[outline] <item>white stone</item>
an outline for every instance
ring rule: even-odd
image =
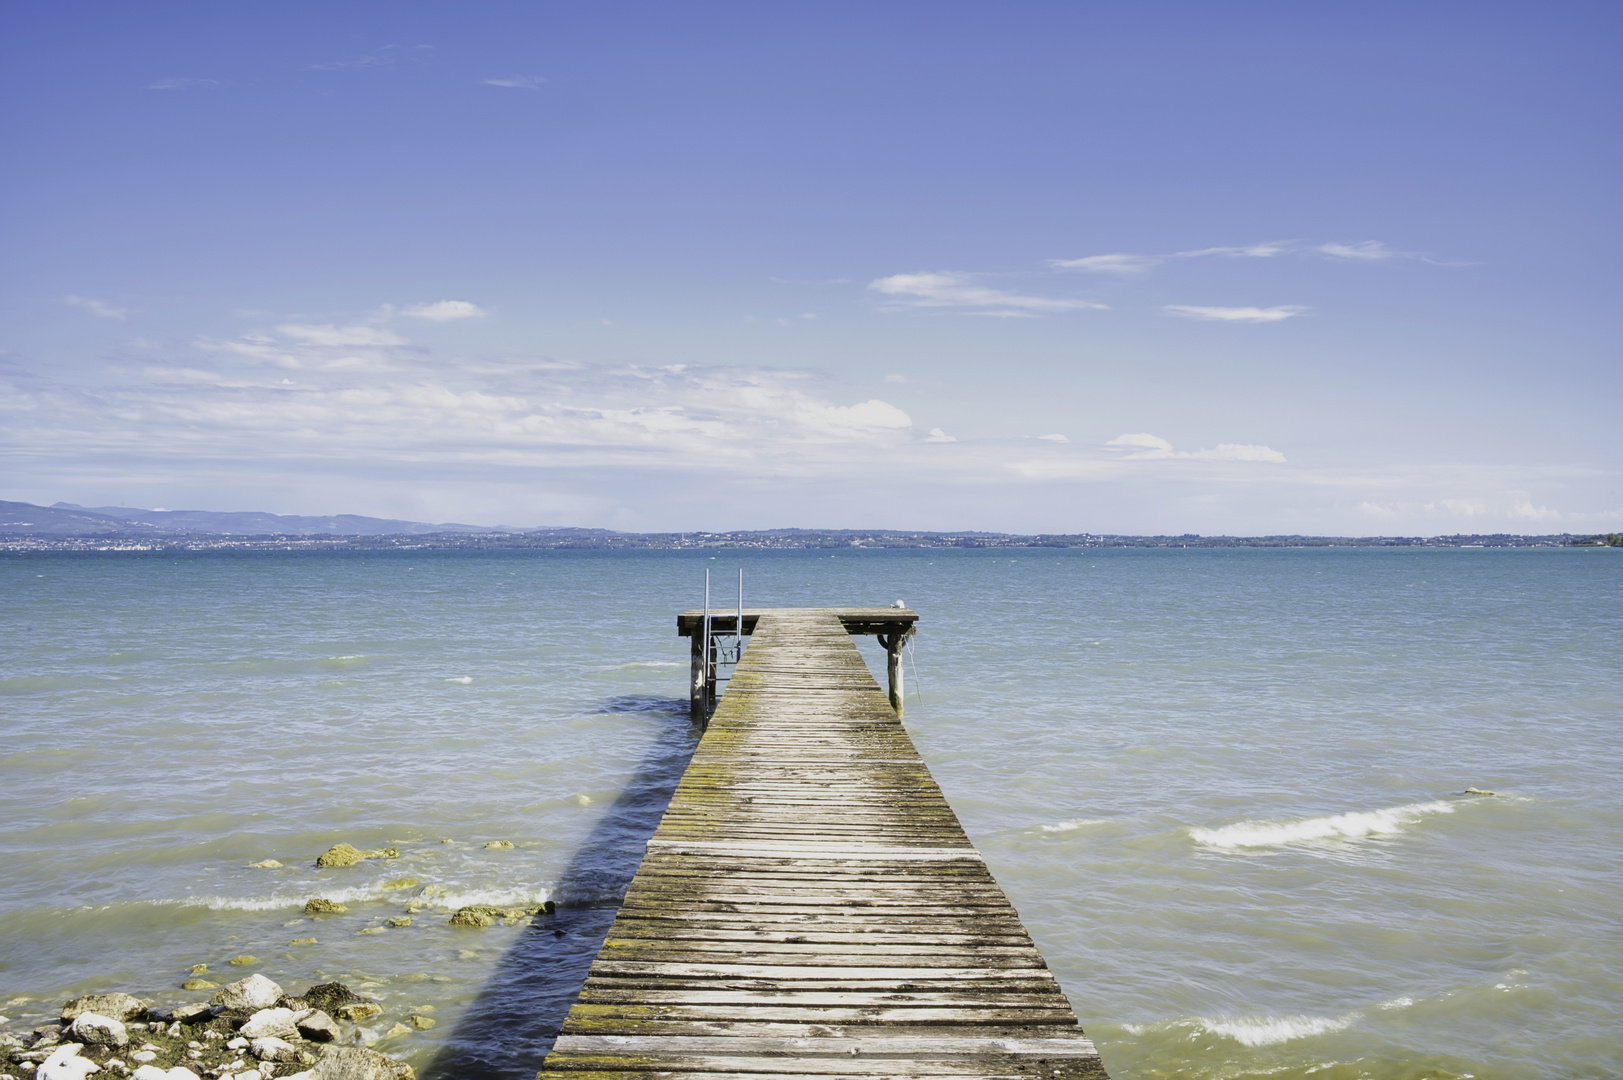
[[[226,1043],[227,1047],[233,1049],[241,1049],[249,1046],[249,1039],[239,1035]]]
[[[99,1067],[91,1060],[78,1056],[83,1044],[73,1043],[66,1043],[57,1048],[39,1065],[36,1074],[38,1080],[82,1080],[89,1075],[99,1071]]]
[[[251,1054],[262,1061],[283,1062],[297,1062],[299,1055],[298,1049],[289,1042],[277,1037],[262,1037],[254,1040],[251,1045]]]
[[[213,1004],[233,1010],[254,1011],[271,1008],[283,995],[282,988],[273,981],[260,974],[254,974],[242,980],[223,986],[211,999]]]
[[[131,1059],[142,1064],[153,1061],[157,1056],[156,1051],[144,1049],[130,1054]]]
[[[239,1031],[239,1037],[252,1041],[267,1037],[282,1039],[299,1039],[294,1012],[286,1008],[267,1008],[254,1013]]]
[[[73,1021],[69,1030],[72,1036],[86,1044],[114,1047],[122,1047],[127,1045],[129,1040],[125,1025],[119,1020],[91,1012],[85,1012],[79,1014]]]

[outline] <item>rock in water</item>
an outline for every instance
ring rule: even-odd
[[[181,988],[190,991],[198,991],[218,988],[221,985],[208,979],[198,978],[192,978],[183,982]]]
[[[248,868],[256,868],[267,869],[282,868],[284,864],[274,859],[267,859],[259,862],[248,864]]]
[[[213,996],[212,1003],[225,1009],[250,1013],[271,1008],[283,995],[282,987],[259,973],[245,979],[225,985]]]
[[[125,1025],[119,1020],[89,1012],[83,1012],[75,1018],[69,1030],[72,1037],[85,1044],[114,1048],[121,1048],[127,1045],[129,1040]]]
[[[321,1059],[309,1073],[310,1080],[415,1080],[415,1075],[410,1065],[363,1048],[355,1047],[328,1047]]]
[[[399,916],[386,919],[386,924],[391,927],[402,928],[411,926],[412,922],[410,915]]]
[[[148,1007],[146,1002],[124,993],[90,995],[70,1000],[64,1005],[60,1015],[63,1022],[68,1023],[85,1012],[122,1021],[138,1019],[146,1013]]]
[[[434,1027],[437,1022],[435,1018],[421,1015],[414,1015],[410,1017],[411,1024],[416,1028],[420,1030],[426,1030]]]
[[[505,840],[493,840],[483,845],[487,849],[510,849],[515,846],[512,842]]]
[[[293,1044],[277,1037],[262,1037],[253,1040],[250,1045],[250,1053],[260,1061],[283,1062],[295,1062],[299,1060],[299,1051]]]
[[[340,843],[331,847],[317,859],[316,864],[317,868],[327,868],[351,866],[363,861],[364,857],[360,850],[347,843]]]
[[[347,843],[339,843],[330,848],[317,859],[316,864],[317,868],[330,868],[351,866],[368,859],[392,859],[398,857],[398,848],[384,848],[362,851]]]
[[[494,918],[486,912],[472,908],[462,908],[455,912],[449,921],[449,925],[484,927],[490,926],[494,922]]]
[[[338,1007],[338,1015],[345,1020],[356,1022],[381,1014],[383,1010],[377,1003],[368,1001],[356,1001]]]
[[[339,1031],[335,1022],[325,1011],[312,1008],[303,1011],[295,1015],[295,1024],[300,1035],[307,1040],[324,1043],[335,1041],[338,1037]]]
[[[37,1080],[82,1080],[92,1073],[99,1071],[99,1066],[94,1062],[78,1055],[82,1044],[66,1043],[56,1049],[39,1065],[35,1074]]]
[[[260,962],[260,959],[250,954],[242,954],[230,959],[228,963],[234,966],[244,966]]]
[[[340,1006],[363,999],[340,982],[335,981],[311,986],[302,997],[310,1008],[332,1013]]]
[[[308,915],[327,914],[338,914],[348,912],[347,906],[342,903],[323,898],[313,898],[307,902],[304,908],[304,913]]]
[[[255,1012],[239,1030],[239,1036],[251,1040],[266,1038],[288,1039],[299,1037],[294,1010],[286,1008],[267,1008]]]

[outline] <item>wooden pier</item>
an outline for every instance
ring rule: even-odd
[[[851,632],[879,633],[899,645],[918,617],[906,609],[756,609],[743,613],[750,642],[721,698],[539,1078],[782,1080],[789,1078],[978,1077],[1105,1078],[1098,1054],[1005,895],[968,839],[851,640]],[[679,632],[692,636],[695,626],[689,612],[679,618]]]

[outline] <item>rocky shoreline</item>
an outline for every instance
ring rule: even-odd
[[[62,1006],[59,1023],[43,1025],[23,1037],[0,1033],[0,1080],[81,1080],[93,1074],[141,1080],[416,1080],[410,1065],[357,1045],[345,1045],[345,1025],[382,1013],[381,1005],[337,982],[314,985],[300,995],[289,995],[271,979],[257,974],[219,988],[209,1001],[162,1009],[124,992],[74,998]]]
[[[0,1080],[84,1080],[85,1076],[154,1080],[416,1080],[411,1065],[364,1047],[372,1038],[358,1025],[384,1013],[381,1003],[338,982],[319,983],[294,996],[264,975],[256,974],[222,986],[208,978],[208,965],[196,964],[181,989],[193,992],[215,991],[209,1000],[164,1007],[125,993],[93,994],[64,1002],[56,1023],[45,1023],[22,1035],[0,1031]],[[523,907],[474,905],[457,908],[447,921],[454,926],[516,925],[556,910],[551,900]],[[397,848],[362,850],[341,842],[316,859],[317,868],[347,867],[369,860],[398,858]],[[421,1006],[385,1034],[390,1037],[435,1027],[430,1006]],[[304,916],[318,918],[347,913],[345,903],[314,896],[304,904]],[[388,927],[407,927],[422,908],[413,902],[406,914],[386,919]],[[229,960],[235,966],[258,962],[256,956],[242,955]],[[268,858],[253,867],[273,870],[283,865]],[[485,843],[486,848],[512,848],[510,841]],[[316,943],[313,937],[293,940],[294,945]],[[415,887],[416,881],[403,878],[398,885]],[[384,932],[374,927],[361,934]]]

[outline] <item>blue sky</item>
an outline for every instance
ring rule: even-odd
[[[1619,456],[1620,8],[1602,4],[492,4],[6,4],[0,21],[0,499],[644,529],[823,527],[1234,533],[1586,532],[1623,527]]]

